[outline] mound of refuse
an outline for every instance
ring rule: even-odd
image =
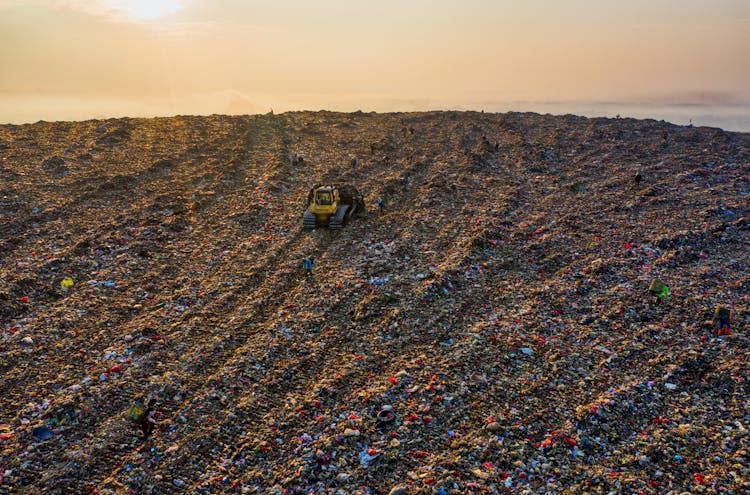
[[[746,494],[750,490],[749,325],[749,253],[750,135],[646,120],[478,112],[374,113],[293,112],[283,114],[100,120],[0,126],[0,494],[611,494]],[[302,228],[309,187],[329,183],[352,184],[363,195],[367,210],[339,230]],[[717,335],[716,307],[730,310],[730,331]],[[144,440],[138,421],[154,416],[154,432]],[[664,297],[649,293],[657,284]]]

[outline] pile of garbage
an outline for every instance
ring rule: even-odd
[[[646,120],[477,112],[375,113],[296,112],[273,115],[116,119],[0,126],[0,494],[481,494],[746,494],[750,489],[748,381],[750,302],[749,247],[750,135]],[[364,194],[368,212],[339,230],[301,228],[307,193],[315,183],[349,183]],[[159,413],[154,433],[145,440],[128,413],[152,398]],[[713,317],[717,305],[731,310],[730,333],[718,335]],[[648,292],[655,280],[669,289],[658,301]],[[313,261],[311,274],[302,269],[305,257]]]

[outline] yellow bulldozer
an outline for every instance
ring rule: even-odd
[[[354,187],[346,185],[317,185],[309,190],[306,210],[303,219],[303,228],[314,228],[318,226],[327,226],[332,229],[341,229],[348,219],[365,212],[365,206],[363,197]]]

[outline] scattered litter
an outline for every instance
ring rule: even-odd
[[[0,375],[0,493],[98,493],[391,494],[520,493],[748,493],[748,303],[748,135],[654,121],[510,113],[374,113],[292,112],[283,114],[191,117],[0,125]],[[371,211],[339,230],[301,229],[305,200],[311,185],[331,181],[355,185]],[[138,398],[158,396],[162,415],[147,442],[134,425],[146,410]],[[731,309],[730,331],[717,337],[716,307]],[[299,268],[305,256],[315,261],[309,275]],[[652,280],[665,284],[650,295]]]

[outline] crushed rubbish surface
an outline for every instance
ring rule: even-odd
[[[750,490],[748,380],[750,135],[709,128],[688,128],[657,121],[469,112],[373,113],[294,112],[277,115],[186,117],[0,125],[0,493],[5,494],[566,494],[747,494]],[[301,228],[308,190],[315,183],[350,183],[364,194],[368,213],[337,230]],[[155,396],[160,414],[155,432],[145,442],[127,411]],[[716,306],[732,307],[731,334],[719,337],[711,323]],[[670,294],[656,306],[648,289],[653,279],[667,284]],[[303,258],[315,260],[309,277],[302,270]]]

